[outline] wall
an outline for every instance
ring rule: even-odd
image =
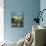
[[[44,9],[46,9],[46,0],[40,0],[40,7],[41,11]],[[41,20],[40,25],[45,26],[46,26],[46,19],[45,21],[46,17],[46,10],[44,11],[42,16],[44,20],[43,19],[43,23]]]
[[[4,33],[4,37],[5,35],[4,39],[8,41],[17,41],[21,38],[25,36],[30,30],[31,32],[32,25],[32,21],[34,17],[36,17],[35,11],[36,12],[38,12],[40,8],[40,0],[5,0],[4,3],[5,1],[5,5],[4,9],[5,7],[4,12],[5,14],[4,15],[5,19],[4,17],[4,28],[5,26]],[[13,28],[11,26],[11,14],[12,10],[13,12],[20,11],[24,11],[24,27],[22,28],[15,28],[17,27]]]
[[[0,42],[4,41],[4,2],[3,1],[5,0],[0,0]]]

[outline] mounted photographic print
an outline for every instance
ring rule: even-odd
[[[16,14],[12,12],[11,21],[11,27],[23,27],[24,19],[24,12],[23,11],[21,12],[16,12]]]

